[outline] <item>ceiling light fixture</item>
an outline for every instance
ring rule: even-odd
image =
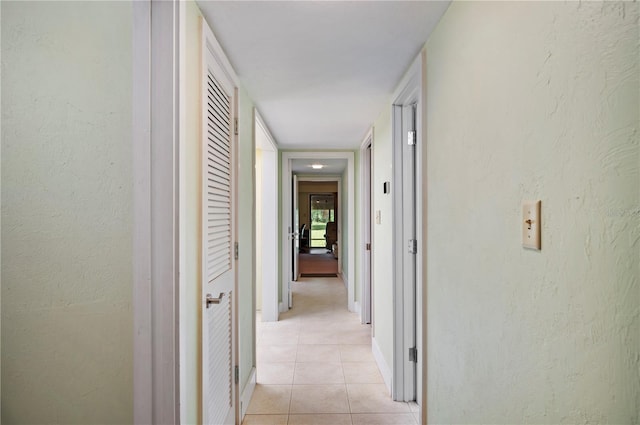
[[[324,165],[322,164],[313,164],[310,166],[314,169],[318,169],[317,170],[324,168]]]

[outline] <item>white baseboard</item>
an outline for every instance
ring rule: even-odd
[[[241,413],[240,424],[245,416],[247,410],[256,385],[256,374],[257,372],[254,366],[251,371],[249,379],[242,392],[240,400],[241,406],[241,410],[240,408]]]
[[[382,375],[384,381],[390,395],[391,393],[391,389],[392,377],[391,370],[386,362],[382,353],[379,347],[375,338],[372,338],[372,350],[374,358]]]
[[[359,315],[361,315],[361,305],[359,301],[355,301],[354,304],[354,312],[358,314]]]
[[[342,280],[345,287],[346,288],[348,288],[348,282],[347,278],[342,271],[338,273],[338,275]]]
[[[279,312],[282,313],[289,311],[287,306],[284,302],[280,302],[279,305]]]

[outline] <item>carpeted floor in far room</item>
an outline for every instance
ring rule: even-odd
[[[337,276],[338,270],[338,262],[332,253],[327,253],[326,250],[314,250],[314,253],[299,253],[299,269],[301,275],[310,277],[317,276]],[[319,253],[316,251],[322,251]]]

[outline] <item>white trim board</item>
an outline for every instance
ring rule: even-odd
[[[133,137],[134,185],[133,266],[134,270],[133,291],[134,355],[133,422],[138,423],[180,423],[179,380],[179,281],[178,272],[179,256],[178,223],[179,189],[175,182],[179,175],[179,51],[180,11],[178,2],[137,1],[133,6],[134,23],[133,28]]]
[[[269,146],[263,145],[259,147],[264,150],[270,149],[277,152],[279,149],[278,145],[276,141],[263,119],[257,108],[254,108],[254,114],[256,122],[259,126],[266,136],[266,141]]]
[[[354,152],[348,151],[323,151],[317,152],[295,151],[282,152],[281,166],[282,170],[282,179],[281,184],[282,206],[281,238],[283,242],[282,271],[282,286],[283,290],[282,299],[288,301],[292,254],[289,242],[289,229],[291,221],[291,205],[292,201],[291,192],[291,160],[296,159],[347,159],[347,209],[348,213],[347,220],[347,239],[348,243],[347,250],[347,261],[349,266],[347,273],[347,298],[349,311],[354,311],[355,292],[355,205],[353,201],[355,197],[355,177]]]

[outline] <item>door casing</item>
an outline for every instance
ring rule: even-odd
[[[426,423],[426,396],[427,372],[426,368],[427,354],[426,338],[427,322],[426,296],[427,292],[427,236],[426,231],[427,227],[426,152],[427,141],[426,132],[426,50],[423,49],[409,68],[392,96],[394,105],[404,106],[416,104],[415,123],[417,135],[415,149],[415,180],[416,184],[415,199],[416,212],[415,231],[417,240],[415,304],[415,344],[417,352],[415,391],[415,399],[420,407],[420,423]],[[403,298],[394,293],[394,350],[392,388],[393,399],[403,399],[406,387],[404,377],[398,372],[404,370],[403,364],[408,357],[408,345],[403,337],[405,315]],[[394,185],[392,190],[397,193],[403,187],[397,183],[402,181],[401,176],[402,164],[395,160],[403,157],[395,150],[401,148],[403,142],[397,142],[396,138],[402,138],[402,134],[394,132]],[[394,253],[407,249],[407,242],[394,237]],[[391,121],[394,127],[402,128],[401,122],[396,121],[402,118],[394,116]],[[394,258],[395,271],[402,266],[401,258]],[[399,228],[396,219],[399,214],[397,211],[394,215],[394,231]]]
[[[174,184],[179,175],[179,54],[180,8],[178,2],[155,2],[144,0],[133,2],[133,118],[133,212],[133,325],[133,423],[180,423],[179,312],[179,287],[178,264],[179,246],[178,221],[179,186]]]

